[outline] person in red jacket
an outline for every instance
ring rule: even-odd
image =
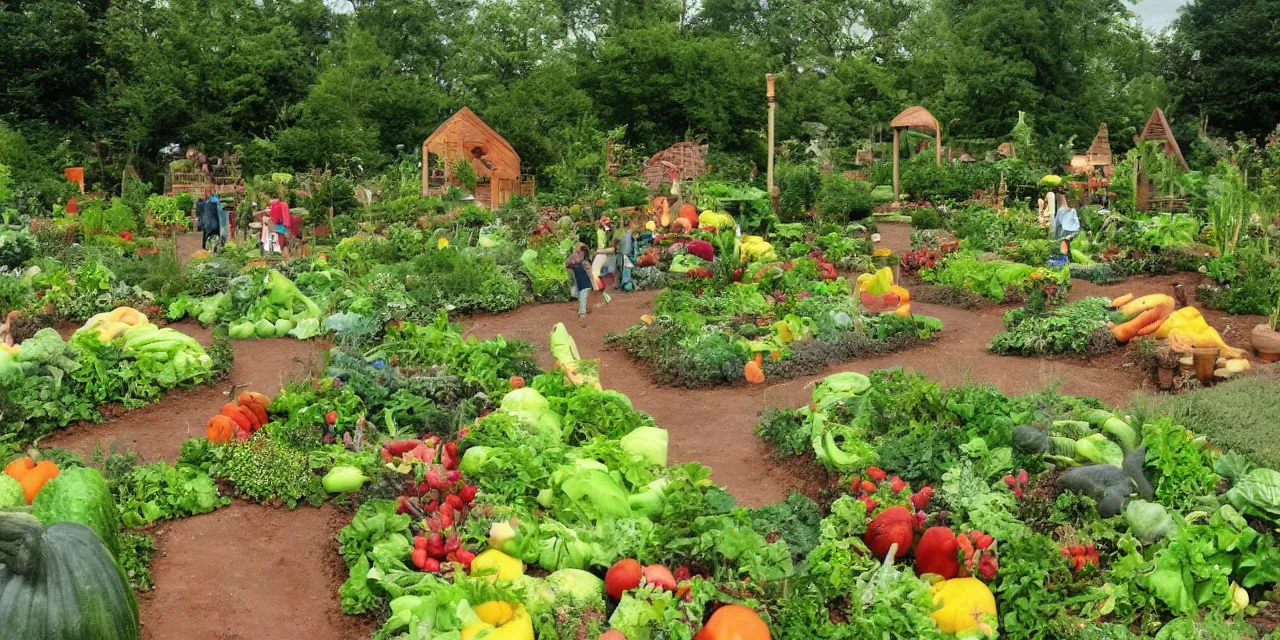
[[[288,237],[291,232],[292,222],[288,204],[276,197],[272,197],[268,209],[273,230],[276,235],[276,239],[285,260],[290,260],[290,251],[288,245]]]

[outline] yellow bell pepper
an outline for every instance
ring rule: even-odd
[[[997,612],[994,596],[986,585],[973,576],[946,580],[934,585],[932,590],[935,605],[941,605],[939,609],[933,613],[932,617],[944,633],[954,633],[975,629],[988,634],[993,631],[985,617],[994,622]]]
[[[467,626],[462,631],[462,640],[534,640],[534,632],[532,620],[524,606],[500,601],[490,601],[472,608],[481,621]]]
[[[524,574],[524,567],[523,562],[496,549],[489,549],[474,557],[471,566],[471,575],[490,573],[486,577],[492,582],[499,580],[511,580]]]

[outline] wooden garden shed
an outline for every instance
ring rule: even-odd
[[[502,205],[515,195],[532,195],[534,191],[533,178],[522,176],[520,157],[511,145],[466,106],[440,125],[422,144],[423,165],[422,192],[424,196],[436,195],[444,192],[450,184],[456,184],[454,173],[458,162],[470,162],[476,176],[475,198],[478,205],[489,209]]]

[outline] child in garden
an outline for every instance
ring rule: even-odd
[[[592,276],[590,265],[587,260],[588,250],[586,243],[577,242],[564,263],[565,268],[570,271],[571,285],[571,293],[578,301],[578,316],[580,325],[586,327],[585,317],[587,313],[587,299],[590,291],[599,287],[597,279]],[[609,300],[608,295],[604,293],[606,304]]]
[[[612,220],[606,216],[600,218],[596,234],[596,252],[591,265],[591,275],[600,282],[599,288],[606,304],[612,301],[606,291],[608,285],[612,282],[615,269],[616,251],[614,243]]]

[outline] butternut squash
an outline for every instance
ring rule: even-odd
[[[1134,294],[1125,294],[1111,300],[1110,306],[1113,308],[1119,308],[1134,300]]]
[[[757,353],[755,359],[748,362],[744,368],[744,375],[747,381],[752,384],[760,384],[766,381],[762,369],[763,354]]]

